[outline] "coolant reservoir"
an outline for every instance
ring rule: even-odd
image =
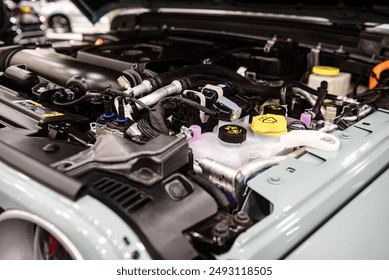
[[[249,156],[250,160],[260,157],[267,157],[272,156],[278,152],[279,143],[280,143],[281,136],[287,133],[287,122],[284,116],[280,115],[272,114],[266,114],[262,115],[256,116],[252,118],[251,130],[253,131],[252,136],[248,141],[249,147]]]
[[[246,140],[247,131],[243,126],[228,124],[219,127],[218,134],[211,132],[204,133],[199,135],[199,130],[194,126],[190,127],[194,134],[194,137],[189,142],[189,146],[192,150],[194,158],[198,160],[206,157],[220,162],[234,168],[238,168],[247,163],[249,158]]]
[[[308,86],[312,88],[317,89],[320,85],[323,80],[327,81],[328,85],[328,93],[342,96],[346,96],[351,90],[351,73],[341,72],[339,68],[328,66],[314,66],[312,69],[312,74],[309,75],[308,82]]]
[[[281,155],[290,153],[295,147],[306,147],[316,149],[327,152],[335,152],[339,149],[340,141],[333,135],[321,131],[309,130],[294,130],[287,133],[287,122],[284,116],[269,114],[255,116],[252,121],[251,128],[253,132],[252,136],[248,140],[248,145],[250,160],[257,158],[263,158]]]

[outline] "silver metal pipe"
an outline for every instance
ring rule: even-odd
[[[234,181],[237,173],[236,169],[224,164],[209,158],[203,158],[198,161],[201,170],[202,176],[222,190],[232,195],[235,195],[235,186]]]
[[[165,97],[179,93],[182,91],[182,86],[180,82],[176,80],[170,84],[159,89],[139,99],[139,101],[143,102],[146,106],[151,106],[155,104],[160,100]],[[140,110],[141,106],[137,105]]]
[[[151,92],[152,91],[152,87],[149,81],[148,80],[144,80],[142,83],[132,88],[128,88],[127,91],[128,93],[132,92],[134,97],[138,97],[138,96],[146,94]]]
[[[193,170],[196,174],[201,175],[202,175],[203,172],[201,167],[199,163],[197,162],[199,161],[194,161],[193,166]]]
[[[264,169],[278,164],[282,161],[286,160],[289,157],[285,156],[275,156],[277,157],[265,158],[260,158],[252,161],[244,165],[236,171],[240,171],[243,175],[244,183],[245,183],[249,180],[252,175]]]
[[[305,148],[301,148],[284,156],[278,156],[267,158],[259,158],[248,163],[237,169],[235,169],[225,164],[209,158],[203,158],[194,164],[194,169],[196,173],[201,175],[209,181],[219,188],[235,197],[239,188],[245,185],[248,180],[255,174],[266,168],[276,165],[288,158],[297,158],[305,153]]]
[[[372,107],[368,105],[364,105],[360,108],[358,116],[343,117],[343,120],[350,121],[356,121],[360,116],[360,118],[365,116],[372,111],[373,107]]]
[[[297,158],[301,156],[305,153],[305,147],[298,149],[284,156],[278,156],[267,158],[259,158],[249,162],[238,169],[238,173],[240,171],[244,177],[244,183],[246,183],[251,176],[266,168],[279,164],[280,162],[285,160],[288,158]]]
[[[324,133],[329,133],[337,129],[338,127],[338,125],[331,123],[333,124],[329,123],[325,123],[324,125],[325,126],[321,128],[317,131],[326,132]]]
[[[286,105],[286,87],[282,87],[284,88],[281,88],[280,101],[280,105]]]

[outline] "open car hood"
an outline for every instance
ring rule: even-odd
[[[171,0],[167,1],[163,0],[154,1],[138,0],[112,0],[108,1],[100,0],[71,0],[82,11],[89,20],[93,23],[97,22],[101,17],[110,11],[120,8],[142,8],[152,12],[172,12],[176,9],[190,13],[191,10],[226,11],[237,13],[241,12],[253,15],[263,16],[282,15],[301,17],[321,18],[326,20],[331,23],[345,23],[362,25],[366,23],[384,23],[389,21],[389,5],[373,1],[363,4],[352,1],[289,1],[283,0],[273,1],[263,0],[259,1],[249,0],[205,0],[187,1]]]

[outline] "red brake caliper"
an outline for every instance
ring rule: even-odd
[[[49,256],[55,256],[57,254],[59,243],[57,239],[52,235],[50,234],[48,238],[49,245],[48,252]]]

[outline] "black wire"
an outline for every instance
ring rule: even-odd
[[[362,70],[360,74],[357,79],[353,88],[352,97],[356,97],[357,95],[357,91],[358,87],[360,84],[363,78],[366,74],[366,70]]]
[[[346,110],[337,116],[334,122],[335,124],[339,124],[342,120],[343,122],[343,118],[352,112],[352,111],[357,110],[357,120],[359,120],[359,116],[358,118],[359,112],[359,108],[360,108],[365,105],[368,105],[374,102],[380,98],[381,96],[381,94],[377,94],[372,98],[364,102],[358,103],[360,104],[349,104],[354,106],[352,107],[350,107]]]
[[[243,47],[241,48],[237,48],[225,51],[224,51],[221,53],[219,53],[210,58],[206,60],[206,63],[209,64],[214,63],[223,59],[229,55],[233,54],[234,53],[246,51],[263,51],[264,48],[262,47]],[[250,54],[251,56],[251,53]]]
[[[172,70],[161,74],[155,77],[146,79],[151,83],[154,91],[161,87],[170,84],[174,80],[180,79],[192,75],[197,75],[201,72],[201,75],[207,75],[214,76],[236,83],[250,83],[250,80],[227,68],[213,64],[200,64]]]
[[[368,96],[373,94],[377,94],[380,91],[384,91],[389,90],[389,86],[382,86],[380,87],[376,87],[372,89],[367,90],[360,94],[356,96],[356,98],[360,98]]]
[[[202,111],[211,116],[215,117],[218,114],[213,110],[201,105],[196,102],[186,98],[180,97],[166,97],[159,101],[156,106],[155,105],[149,113],[150,121],[153,128],[160,132],[160,133],[168,135],[169,131],[165,122],[165,115],[166,111],[171,110],[175,110],[180,104],[184,104]]]
[[[165,99],[172,102],[174,102],[183,103],[187,105],[195,108],[204,112],[209,115],[214,116],[216,116],[217,113],[213,110],[206,107],[192,100],[182,97],[169,97]]]
[[[65,103],[58,102],[54,100],[53,101],[52,100],[53,104],[61,106],[67,106],[76,104],[82,101],[87,99],[90,96],[84,95],[78,99],[68,102],[63,102]]]
[[[334,124],[337,124],[344,119],[342,118],[346,116],[350,113],[355,109],[356,109],[356,107],[348,107],[348,109],[345,105],[344,110],[341,114],[338,115],[334,121]],[[353,105],[355,106],[355,104]]]
[[[288,131],[295,130],[306,130],[308,129],[305,123],[301,121],[297,120],[298,121],[294,121],[288,124]]]
[[[133,97],[129,99],[131,100],[130,101],[137,104],[141,107],[149,111],[152,109],[147,105],[143,103],[143,102],[138,99],[134,97]]]
[[[160,135],[160,133],[153,128],[150,124],[147,119],[140,119],[137,124],[138,124],[138,128],[142,134],[144,134],[147,138],[152,139]]]

